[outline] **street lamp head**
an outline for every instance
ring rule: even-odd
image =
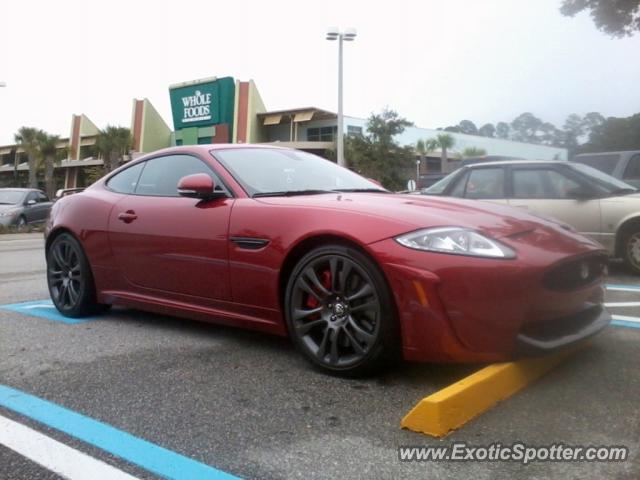
[[[356,29],[352,28],[349,28],[344,31],[343,35],[343,39],[346,41],[352,41],[356,38],[357,33]]]
[[[326,39],[331,41],[336,40],[337,40],[340,34],[339,29],[336,27],[329,27],[327,30],[326,35]]]

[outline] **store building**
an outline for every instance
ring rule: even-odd
[[[337,134],[337,114],[314,107],[295,108],[290,110],[267,111],[254,81],[240,81],[230,77],[213,77],[171,85],[168,89],[172,115],[171,128],[147,98],[133,100],[131,121],[132,143],[131,155],[126,160],[167,146],[218,143],[271,143],[301,149],[323,155],[334,148]],[[87,185],[103,163],[95,148],[99,128],[85,115],[72,115],[69,137],[60,140],[60,162],[55,171],[57,188],[70,188]],[[567,160],[567,153],[565,149],[455,133],[451,133],[455,140],[455,146],[449,154],[450,160],[445,166],[446,172],[454,169],[457,163],[457,152],[469,147],[483,148],[488,154],[515,158],[552,160]],[[26,185],[28,169],[26,154],[19,145],[0,146],[0,187]],[[414,145],[419,140],[433,138],[442,131],[409,126],[397,139],[401,145]],[[360,135],[366,133],[366,119],[345,116],[344,135]],[[422,173],[440,171],[440,151],[430,153],[420,167]]]

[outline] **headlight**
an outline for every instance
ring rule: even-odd
[[[15,211],[11,211],[11,210],[9,211],[4,211],[0,212],[0,217],[10,217],[14,216],[17,212]]]
[[[436,227],[413,232],[394,238],[397,242],[409,248],[428,251],[482,257],[510,259],[516,258],[515,252],[510,248],[471,230],[460,227]]]

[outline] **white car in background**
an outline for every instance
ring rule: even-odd
[[[609,252],[612,257],[622,258],[634,273],[640,274],[640,192],[634,187],[593,168],[582,164],[560,161],[505,161],[471,165],[460,168],[421,193],[428,195],[441,195],[493,202],[530,210],[535,213],[554,218],[601,243]]]

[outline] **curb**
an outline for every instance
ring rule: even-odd
[[[419,401],[401,421],[401,427],[436,437],[441,437],[446,435],[492,407],[498,402],[511,396],[549,371],[570,356],[587,345],[586,343],[563,351],[542,357],[529,358],[511,362],[493,364]]]

